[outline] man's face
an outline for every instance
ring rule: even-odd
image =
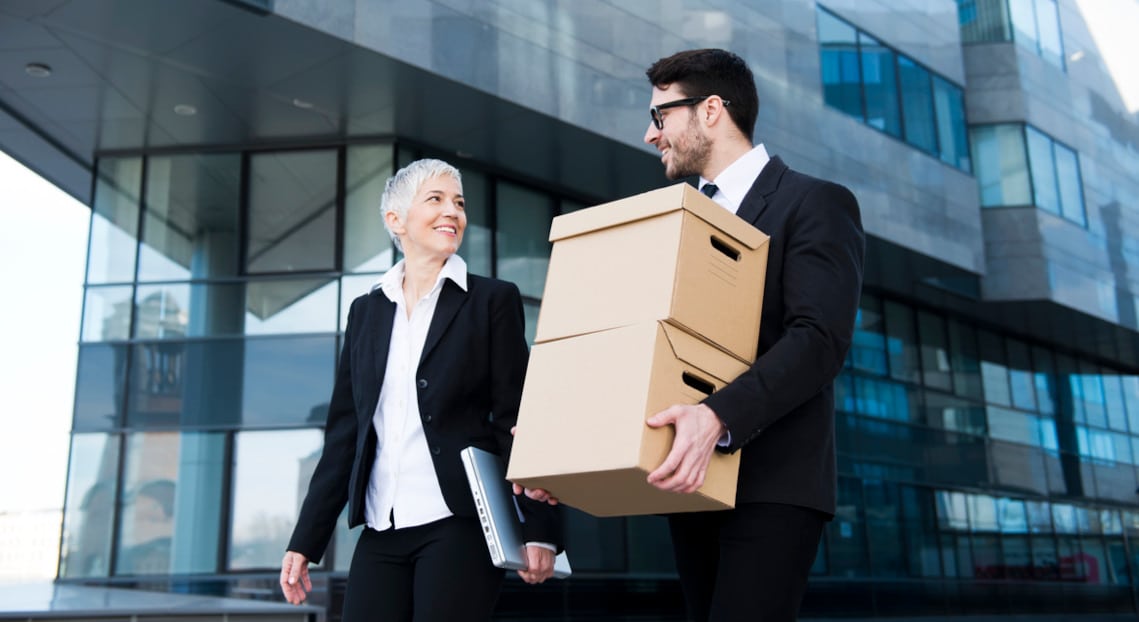
[[[704,126],[699,122],[698,105],[667,108],[660,111],[663,128],[659,130],[651,119],[643,141],[654,146],[660,151],[667,178],[673,180],[700,175],[709,158],[711,150],[711,141],[704,132]],[[664,89],[653,87],[650,106],[656,106],[688,97],[675,83]]]

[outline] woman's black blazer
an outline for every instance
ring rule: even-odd
[[[475,509],[460,457],[460,450],[472,445],[498,453],[508,460],[528,358],[523,310],[518,287],[508,282],[469,274],[467,292],[447,278],[444,282],[415,377],[422,423],[445,502],[454,515],[475,517]],[[364,524],[366,489],[378,448],[373,419],[384,377],[396,305],[377,288],[352,302],[328,414],[323,451],[312,478],[287,550],[299,552],[313,562],[321,561],[340,513],[347,501],[349,526]],[[526,540],[561,544],[557,508],[519,497],[526,520],[523,527]]]

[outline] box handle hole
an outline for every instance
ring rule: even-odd
[[[685,384],[707,395],[711,395],[715,389],[715,386],[711,383],[685,371],[682,375],[682,379]]]
[[[734,261],[739,261],[741,252],[714,235],[710,237],[711,245],[717,250]]]

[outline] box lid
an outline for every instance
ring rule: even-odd
[[[660,325],[676,358],[712,376],[724,384],[729,383],[748,369],[748,365],[739,359],[677,326],[661,320]]]
[[[750,249],[757,249],[765,243],[768,236],[734,214],[730,213],[686,182],[555,217],[552,223],[549,240],[553,242],[592,231],[644,219],[677,210],[684,209],[702,219]]]

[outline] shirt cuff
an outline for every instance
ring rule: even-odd
[[[541,548],[546,549],[552,552],[557,553],[557,548],[554,544],[543,542],[526,542],[524,546],[533,546]]]
[[[725,430],[717,442],[717,447],[726,447],[730,446],[731,442],[731,435],[730,430],[725,429]]]

